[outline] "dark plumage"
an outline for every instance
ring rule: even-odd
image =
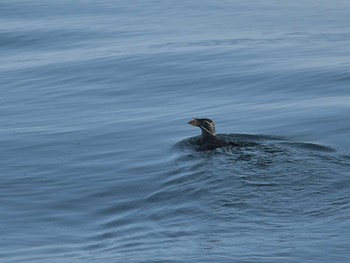
[[[206,118],[200,119],[194,118],[194,119],[188,122],[188,124],[199,127],[201,129],[202,133],[200,140],[199,151],[210,150],[227,146],[234,145],[232,146],[237,146],[236,144],[231,142],[227,142],[221,139],[216,136],[215,123],[210,119]]]

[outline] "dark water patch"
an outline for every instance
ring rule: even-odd
[[[205,173],[190,176],[200,176],[196,183],[207,190],[201,192],[211,195],[209,204],[217,208],[220,212],[216,211],[216,215],[220,214],[225,217],[241,215],[247,216],[251,213],[260,215],[263,221],[267,218],[281,217],[291,221],[294,215],[298,215],[302,221],[310,217],[322,214],[326,217],[330,217],[344,209],[343,204],[336,203],[339,197],[341,201],[346,199],[346,189],[349,183],[342,163],[337,162],[336,151],[328,147],[314,144],[288,141],[270,140],[269,136],[265,137],[265,141],[258,135],[255,141],[254,136],[244,136],[245,141],[249,137],[253,141],[260,142],[238,149],[217,149],[213,152],[203,152],[191,157],[195,160],[200,159],[201,168]],[[195,142],[197,138],[189,138],[176,145],[186,154],[194,148],[187,145]],[[184,181],[187,177],[184,175],[181,181],[172,180],[173,184],[186,185]],[[337,208],[329,209],[328,204],[339,204]],[[202,198],[206,199],[199,190],[197,198]],[[339,182],[345,185],[344,189],[338,186]],[[332,198],[336,190],[336,201]],[[237,141],[238,135],[232,135]],[[304,210],[306,205],[310,209]],[[178,191],[184,190],[179,187]],[[226,138],[231,136],[226,134]],[[177,176],[172,173],[172,177]],[[188,181],[188,186],[192,181]]]
[[[330,221],[344,222],[343,214],[348,212],[348,194],[349,180],[338,171],[346,172],[334,160],[335,151],[329,151],[327,147],[306,144],[304,148],[302,143],[280,143],[280,139],[263,141],[258,135],[256,140],[253,135],[252,141],[260,141],[241,149],[220,149],[210,152],[193,152],[192,143],[197,144],[198,137],[190,138],[180,142],[173,149],[175,155],[173,168],[162,176],[162,183],[157,191],[148,198],[146,206],[157,203],[152,220],[159,227],[174,235],[166,236],[174,241],[191,236],[191,239],[204,239],[209,247],[215,251],[220,251],[219,247],[229,246],[236,242],[242,244],[246,243],[250,247],[255,247],[256,257],[279,258],[276,254],[283,253],[280,242],[286,240],[299,248],[305,242],[310,244],[311,240],[321,240],[335,236],[344,236],[341,232],[342,227],[333,227],[325,230],[323,225]],[[321,241],[313,246],[316,251],[318,247],[325,244]],[[267,242],[271,245],[261,248],[261,242]],[[293,247],[286,244],[285,249],[289,251]],[[249,235],[255,235],[255,240],[251,239]],[[178,244],[180,249],[186,244]],[[208,239],[216,240],[213,244]],[[289,258],[287,251],[284,257]],[[271,247],[278,251],[272,252]],[[328,154],[330,158],[323,159]],[[180,226],[182,231],[176,231]],[[307,228],[308,235],[304,234]],[[242,257],[247,258],[243,252]],[[234,135],[235,139],[240,136]]]

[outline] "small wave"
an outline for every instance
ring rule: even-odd
[[[327,205],[322,206],[322,203],[337,205],[334,200],[347,198],[345,189],[349,184],[346,174],[350,163],[350,157],[342,155],[329,146],[302,142],[283,137],[264,135],[234,134],[219,134],[221,138],[241,144],[241,147],[229,147],[217,149],[211,151],[197,152],[199,136],[188,138],[175,144],[172,149],[174,154],[174,168],[165,174],[162,185],[150,199],[157,202],[161,207],[165,199],[171,200],[172,208],[166,208],[170,214],[176,215],[176,207],[189,206],[200,206],[203,214],[207,208],[208,213],[231,220],[236,217],[249,218],[269,218],[278,222],[284,217],[294,221],[296,216],[303,218],[314,217],[314,211],[324,218],[333,217],[340,209],[334,207],[332,214]]]
[[[336,152],[336,150],[330,147],[322,145],[312,143],[296,142],[282,142],[281,144],[292,147],[296,147],[302,149],[313,151],[326,152],[331,153]]]
[[[260,148],[268,145],[275,145],[278,149],[277,145],[307,150],[310,151],[316,151],[330,153],[335,153],[336,150],[328,146],[313,143],[294,141],[286,137],[266,135],[235,134],[218,134],[217,136],[227,141],[234,142],[240,145],[241,148],[254,147]],[[200,136],[195,137],[187,138],[175,144],[172,148],[173,150],[177,149],[182,150],[196,150],[198,147]],[[233,149],[237,147],[225,147],[226,149],[229,148]],[[220,149],[216,149],[216,151],[220,151]],[[271,151],[273,148],[270,147]],[[268,151],[268,149],[265,150]]]

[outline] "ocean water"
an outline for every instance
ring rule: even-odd
[[[137,1],[86,0],[76,1],[1,0],[0,5],[0,231],[0,262],[30,262],[350,262],[350,35],[349,24],[350,2],[338,0],[330,1],[256,1],[223,0]],[[243,147],[197,152],[197,140],[200,130],[186,123],[194,116],[211,118],[216,122],[217,132],[228,140],[242,143]]]

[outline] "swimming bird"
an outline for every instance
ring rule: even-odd
[[[199,127],[200,128],[202,132],[200,140],[199,149],[199,151],[212,150],[218,148],[229,146],[237,146],[239,145],[232,142],[228,142],[222,139],[217,137],[216,134],[215,123],[211,119],[205,118],[200,119],[194,118],[194,119],[188,122],[188,124]]]

